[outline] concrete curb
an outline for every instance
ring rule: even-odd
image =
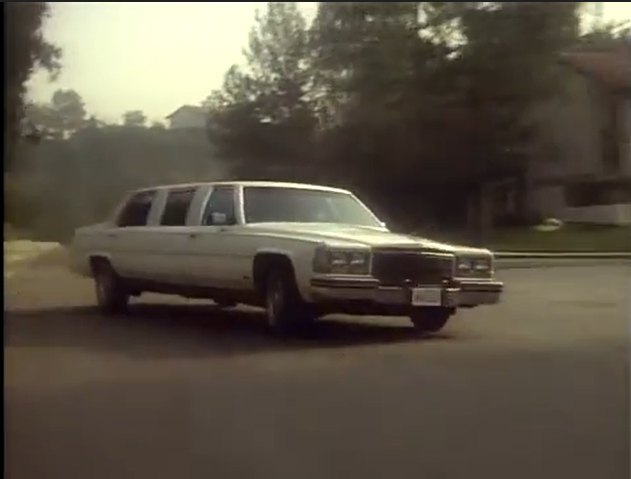
[[[495,268],[499,271],[511,269],[544,268],[573,267],[611,266],[625,265],[631,268],[631,259],[540,259],[523,259],[498,259],[495,263]]]
[[[509,259],[547,259],[552,260],[575,259],[631,259],[631,252],[554,252],[495,252],[495,257],[502,260]]]
[[[631,253],[625,252],[608,252],[604,253],[596,252],[591,253],[585,252],[565,252],[561,253],[523,252],[496,252],[495,257],[496,270],[500,270],[524,268],[578,267],[595,266],[602,266],[604,265],[613,266],[622,264],[631,266]]]

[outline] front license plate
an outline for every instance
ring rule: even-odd
[[[413,288],[411,301],[413,306],[442,306],[442,292],[441,288],[425,287],[423,288]]]

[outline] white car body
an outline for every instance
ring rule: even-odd
[[[412,306],[410,296],[415,288],[431,286],[441,288],[441,307],[471,306],[498,303],[503,285],[494,279],[492,252],[485,249],[462,247],[391,232],[349,191],[321,186],[268,182],[217,182],[182,185],[169,185],[130,192],[110,220],[96,225],[78,228],[71,244],[72,269],[85,276],[94,276],[94,260],[107,261],[132,295],[153,291],[247,303],[260,304],[261,294],[256,265],[263,258],[282,258],[291,265],[301,301],[327,312],[375,313],[394,314]],[[318,192],[345,201],[354,200],[353,208],[365,208],[361,218],[370,225],[321,222],[247,222],[244,204],[246,188],[280,188],[284,192]],[[191,199],[183,225],[161,225],[168,195],[173,192],[187,194]],[[324,250],[334,252],[327,261],[340,251],[342,268],[354,261],[364,269],[358,274],[313,271],[315,258]],[[399,267],[409,268],[400,273],[411,277],[391,284],[375,275],[378,255],[382,266],[386,264],[397,255]],[[128,201],[133,197],[138,205],[147,205],[145,198],[150,196],[151,203],[145,224],[127,226],[117,223],[123,213],[133,216]],[[414,261],[440,261],[444,271],[433,279],[425,280],[404,258]],[[227,217],[224,213],[208,212],[215,190],[218,203],[233,201],[234,222],[222,224]],[[205,224],[204,218],[215,221],[221,224]]]

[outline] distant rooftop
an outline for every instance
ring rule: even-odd
[[[206,111],[203,107],[199,106],[189,105],[183,105],[167,116],[165,118],[169,119],[176,114],[180,112],[187,112],[205,115]]]
[[[631,41],[627,38],[601,47],[595,46],[591,46],[587,48],[578,48],[561,53],[562,61],[570,65],[580,73],[593,77],[610,88],[618,90],[631,88]]]

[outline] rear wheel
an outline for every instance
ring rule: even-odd
[[[440,331],[445,325],[450,317],[455,312],[453,308],[425,307],[421,307],[413,310],[410,316],[416,330],[423,333],[427,332],[431,333]]]
[[[98,261],[94,267],[94,276],[97,304],[102,311],[108,313],[116,313],[125,312],[127,308],[129,300],[129,295],[125,289],[120,278],[107,261]]]
[[[264,294],[267,323],[272,332],[283,335],[291,332],[304,331],[310,329],[316,317],[308,310],[302,299],[296,285],[293,273],[289,267],[272,267],[267,277]]]

